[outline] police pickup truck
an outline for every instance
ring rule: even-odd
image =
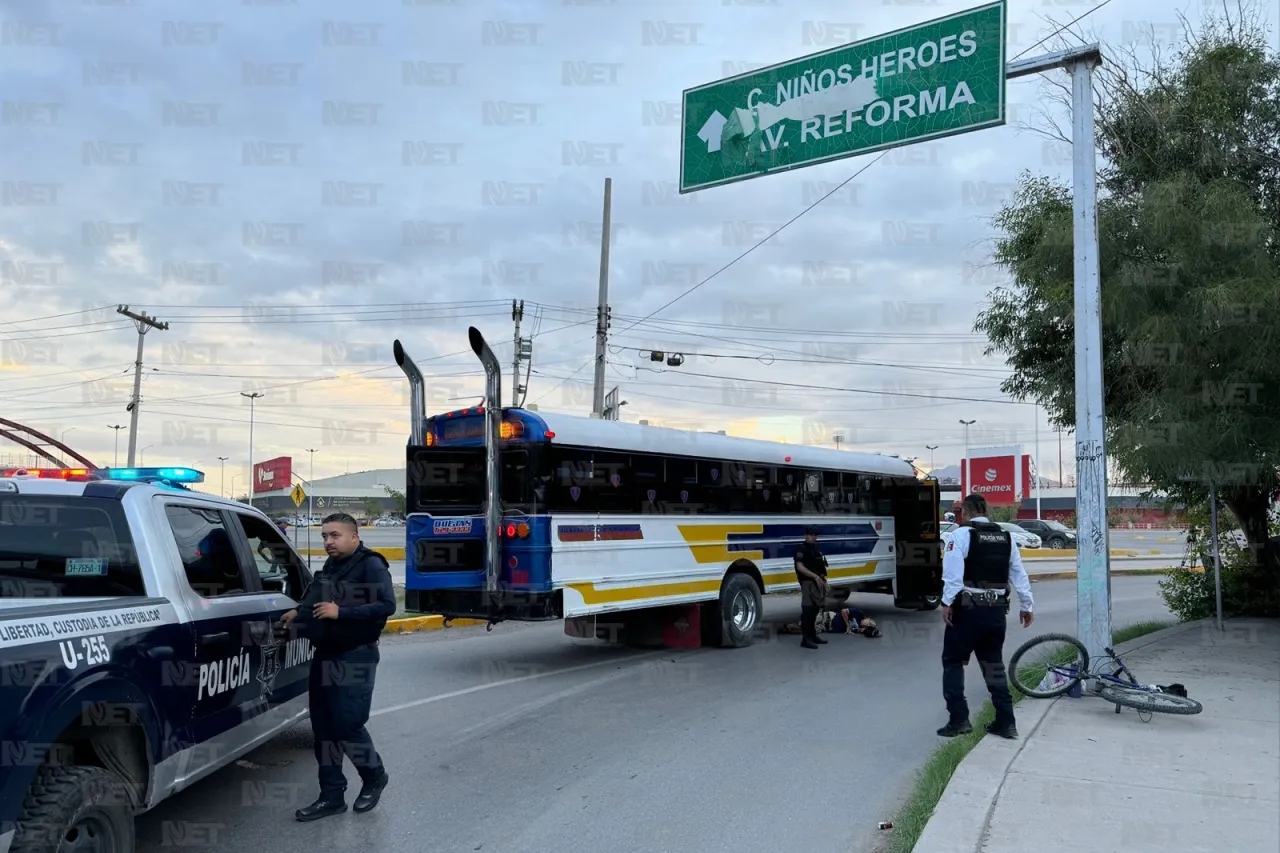
[[[134,817],[305,719],[310,647],[305,639],[285,641],[279,628],[279,617],[296,604],[312,575],[270,518],[252,507],[188,489],[204,475],[189,468],[122,469],[6,469],[0,477],[0,853],[58,853],[69,850],[134,851]]]

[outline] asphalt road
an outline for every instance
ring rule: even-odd
[[[302,724],[241,761],[184,791],[139,819],[139,852],[167,851],[175,837],[200,840],[203,851],[269,850],[273,853],[310,853],[322,846],[336,849],[594,853],[785,850],[868,851],[882,838],[875,823],[890,817],[909,789],[914,773],[940,741],[933,731],[946,721],[940,686],[941,614],[895,610],[887,596],[858,595],[854,601],[877,618],[885,635],[879,639],[837,636],[816,652],[799,648],[799,637],[771,634],[745,650],[639,651],[564,637],[561,623],[504,625],[385,637],[371,730],[393,777],[378,809],[363,816],[351,812],[312,824],[296,824],[292,811],[313,799],[317,789],[308,725]],[[1037,621],[1025,631],[1012,613],[1006,655],[1037,632],[1075,631],[1075,585],[1067,580],[1036,583]],[[1152,576],[1113,580],[1113,618],[1116,625],[1168,616]],[[778,623],[798,617],[798,596],[768,597],[765,616]],[[979,671],[971,664],[968,694],[975,710],[986,697]],[[352,798],[359,781],[348,767]]]

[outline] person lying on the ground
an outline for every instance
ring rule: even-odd
[[[843,608],[835,613],[831,622],[831,632],[835,633],[858,634],[871,638],[882,636],[874,620],[861,611],[855,608]]]

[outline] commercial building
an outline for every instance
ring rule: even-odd
[[[357,517],[370,517],[403,511],[403,504],[389,493],[388,489],[403,495],[405,487],[405,469],[378,469],[323,478],[309,484],[294,468],[292,457],[279,457],[254,464],[254,489],[251,500],[252,504],[273,516],[291,515],[297,512],[306,513],[309,505],[319,517],[332,512],[345,512]],[[300,507],[295,507],[291,492],[299,484],[308,497]]]

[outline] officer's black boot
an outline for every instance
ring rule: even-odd
[[[993,722],[984,727],[987,733],[1007,739],[1017,739],[1018,735],[1015,725],[1011,723],[1006,725]]]
[[[945,726],[937,730],[938,735],[944,737],[954,737],[970,733],[972,732],[972,726],[968,719],[959,722],[951,721]]]
[[[366,812],[374,808],[378,803],[383,790],[389,782],[389,775],[384,771],[380,779],[375,780],[365,783],[354,803],[353,810],[358,813]]]
[[[326,817],[343,813],[348,809],[344,799],[340,796],[322,795],[313,803],[297,810],[295,815],[297,820],[305,822],[317,820]]]

